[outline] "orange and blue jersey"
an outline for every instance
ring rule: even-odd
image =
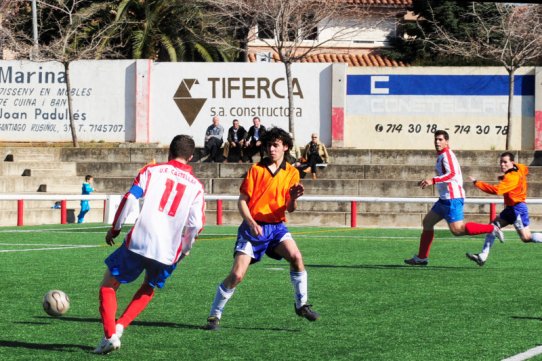
[[[516,204],[525,202],[527,195],[527,176],[529,172],[526,165],[515,163],[513,168],[509,170],[502,176],[502,180],[495,186],[481,181],[477,181],[474,183],[477,188],[489,194],[502,195],[506,206],[515,206]]]
[[[289,189],[300,181],[299,171],[284,160],[280,166],[273,175],[268,167],[269,163],[269,158],[264,158],[264,160],[252,166],[248,172],[240,187],[240,192],[249,197],[248,207],[253,218],[256,222],[273,223],[277,223],[286,221],[285,213],[290,196]]]

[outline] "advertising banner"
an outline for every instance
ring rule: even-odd
[[[56,142],[66,142],[72,139],[69,123],[67,77],[64,66],[57,62],[0,61],[0,141],[26,142],[33,141]],[[122,142],[133,139],[133,115],[134,107],[133,84],[135,79],[133,61],[78,61],[70,64],[70,75],[73,116],[77,136],[80,141],[107,141]]]
[[[350,136],[345,141],[345,146],[374,149],[409,149],[432,148],[432,138],[427,136],[437,129],[445,129],[449,134],[455,149],[504,149],[508,130],[507,118],[509,78],[505,70],[501,68],[433,68],[427,67],[398,69],[374,68],[367,70],[358,68],[349,70],[347,77],[347,91],[345,133]],[[511,143],[515,149],[532,149],[534,140],[533,120],[534,116],[534,69],[518,72],[515,78],[512,121],[514,129]]]

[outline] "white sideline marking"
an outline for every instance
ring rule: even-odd
[[[94,245],[80,245],[76,246],[69,246],[55,247],[41,248],[25,249],[5,250],[0,250],[0,253],[15,252],[21,252],[38,251],[59,250],[69,249],[86,248],[93,248],[100,247],[102,246]]]
[[[25,229],[27,230],[22,229],[2,230],[0,230],[0,233],[38,233],[36,232],[42,233],[52,231],[57,231],[66,232],[66,233],[78,230],[97,229],[104,229],[106,230],[110,228],[110,226],[92,226],[94,227],[68,228],[56,228],[46,229]]]
[[[60,247],[64,247],[62,246],[69,247],[74,247],[81,246],[81,245],[67,244],[50,244],[34,243],[30,243],[26,244],[22,243],[0,243],[0,245],[5,246],[49,246],[54,247],[52,246]],[[90,246],[88,245],[83,245],[84,246]]]
[[[524,352],[502,360],[503,361],[522,361],[527,360],[542,353],[542,346],[538,346]]]

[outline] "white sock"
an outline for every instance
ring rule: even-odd
[[[491,233],[487,233],[484,244],[481,253],[479,254],[480,258],[484,261],[488,258],[490,250],[494,242],[496,237]]]
[[[210,316],[214,316],[220,319],[224,308],[227,303],[234,293],[235,289],[236,288],[230,289],[227,288],[221,283],[218,287],[211,307]]]
[[[308,299],[308,277],[306,271],[301,272],[297,272],[291,271],[290,273],[290,277],[294,290],[294,292],[296,307],[299,308],[307,303]]]
[[[531,241],[535,243],[542,243],[542,233],[531,233]]]

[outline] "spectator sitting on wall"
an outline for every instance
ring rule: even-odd
[[[220,120],[218,116],[214,116],[212,120],[212,124],[207,128],[205,135],[205,141],[203,157],[208,154],[208,158],[203,162],[220,162],[223,160],[220,151],[223,141],[224,128],[220,124]]]
[[[312,174],[312,179],[316,179],[316,172],[317,164],[329,163],[329,156],[326,148],[324,144],[320,142],[316,133],[312,133],[311,137],[311,141],[306,145],[303,156],[306,160]]]
[[[261,139],[264,135],[267,129],[262,125],[259,117],[253,117],[253,125],[249,129],[248,134],[246,139],[245,148],[243,152],[243,160],[253,162],[252,157],[257,153],[259,153],[261,159],[264,157],[265,149],[262,145]]]
[[[245,139],[247,135],[247,132],[244,127],[240,125],[238,119],[234,119],[232,127],[229,128],[228,133],[227,141],[224,146],[224,156],[227,162],[242,162],[242,149],[245,144]]]

